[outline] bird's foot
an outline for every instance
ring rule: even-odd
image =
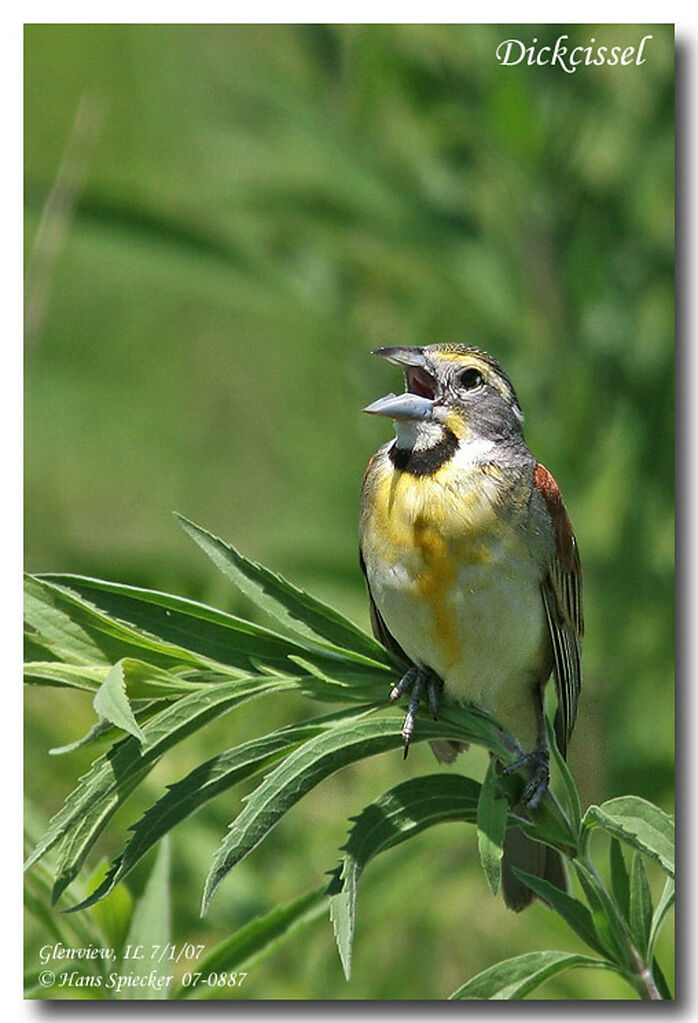
[[[524,754],[515,761],[504,768],[502,773],[506,775],[512,774],[522,768],[529,768],[530,776],[522,793],[521,802],[529,809],[535,809],[540,803],[548,788],[550,775],[549,770],[549,752],[547,748],[536,748],[528,754]]]
[[[406,691],[411,690],[407,714],[402,728],[403,746],[403,758],[407,757],[412,736],[414,732],[416,713],[425,691],[431,712],[435,720],[438,718],[438,708],[442,685],[441,680],[428,669],[413,666],[405,674],[398,684],[394,686],[390,693],[389,698],[392,703],[398,700]]]

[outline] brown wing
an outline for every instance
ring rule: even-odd
[[[534,486],[541,493],[552,521],[555,543],[555,553],[541,588],[553,650],[555,682],[558,702],[555,724],[556,737],[561,752],[565,757],[576,719],[578,700],[581,687],[581,648],[584,629],[582,605],[582,581],[580,560],[576,540],[557,484],[551,473],[538,462],[534,471]]]

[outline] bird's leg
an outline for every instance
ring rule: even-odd
[[[403,757],[407,758],[410,742],[414,731],[416,714],[426,687],[428,703],[435,720],[438,715],[438,706],[442,683],[432,672],[424,668],[413,666],[406,673],[397,685],[393,687],[389,697],[391,702],[395,701],[409,689],[411,689],[410,700],[402,731],[404,752]]]
[[[430,672],[427,678],[427,695],[429,708],[435,721],[438,720],[438,712],[441,694],[443,687],[443,682],[437,676]]]
[[[527,768],[529,772],[529,778],[523,790],[520,802],[529,809],[535,809],[540,803],[548,788],[550,776],[549,769],[550,755],[546,731],[542,695],[540,690],[536,704],[537,720],[538,724],[536,746],[531,752],[524,754],[503,769],[503,774],[507,775],[513,773],[522,768]]]
[[[394,686],[389,695],[390,702],[394,702],[409,689],[411,689],[420,670],[414,666],[409,669],[398,683]]]
[[[521,796],[521,802],[529,809],[535,809],[540,803],[548,788],[549,782],[549,752],[547,745],[543,747],[537,747],[529,753],[525,754],[504,768],[502,773],[506,775],[513,773],[523,767],[530,768],[530,776]]]

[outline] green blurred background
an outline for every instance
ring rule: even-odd
[[[369,627],[357,556],[357,501],[364,465],[390,428],[359,413],[364,404],[400,385],[397,373],[367,355],[374,346],[458,340],[482,346],[500,359],[514,381],[526,414],[528,446],[557,475],[576,531],[583,559],[587,628],[584,693],[571,758],[586,803],[632,791],[673,810],[673,33],[671,26],[39,25],[26,27],[26,568],[71,571],[179,592],[249,615],[251,611],[178,529],[170,511],[179,510]],[[320,921],[248,977],[247,998],[439,998],[497,959],[538,948],[577,948],[558,921],[540,905],[517,918],[488,894],[477,864],[473,829],[437,828],[381,858],[361,882],[353,979],[345,985],[327,922]],[[174,833],[175,939],[213,944],[248,918],[319,883],[336,861],[349,814],[404,777],[436,769],[421,745],[405,764],[392,754],[346,770],[309,796],[229,878],[204,922],[197,917],[202,879],[239,796],[221,797]],[[47,749],[79,737],[93,720],[90,701],[48,689],[27,694],[27,792],[47,819],[91,756],[48,757]],[[550,43],[564,31],[574,44],[635,44],[651,33],[641,68],[500,68],[493,56],[498,41],[511,37]],[[301,701],[281,696],[217,723],[157,767],[144,790],[152,798],[204,756],[308,712]],[[604,975],[580,972],[547,983],[541,998],[626,998],[626,988]],[[115,854],[143,804],[134,798],[103,840],[104,855]],[[481,772],[483,759],[476,751],[456,769]],[[658,953],[668,975],[669,939]]]

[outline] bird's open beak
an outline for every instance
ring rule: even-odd
[[[394,346],[392,347],[384,347],[373,350],[370,354],[380,356],[392,363],[404,367],[413,367],[426,368],[426,358],[422,348],[411,346]]]
[[[379,399],[362,410],[367,413],[386,416],[395,420],[427,420],[432,418],[433,401],[415,394],[405,393],[397,395],[391,393]]]
[[[405,370],[406,392],[400,395],[390,394],[372,403],[362,410],[367,413],[386,416],[395,420],[430,420],[433,416],[433,409],[437,386],[436,381],[427,370],[427,361],[422,349],[418,347],[396,346],[377,349],[371,353],[380,355],[392,363],[400,366]]]

